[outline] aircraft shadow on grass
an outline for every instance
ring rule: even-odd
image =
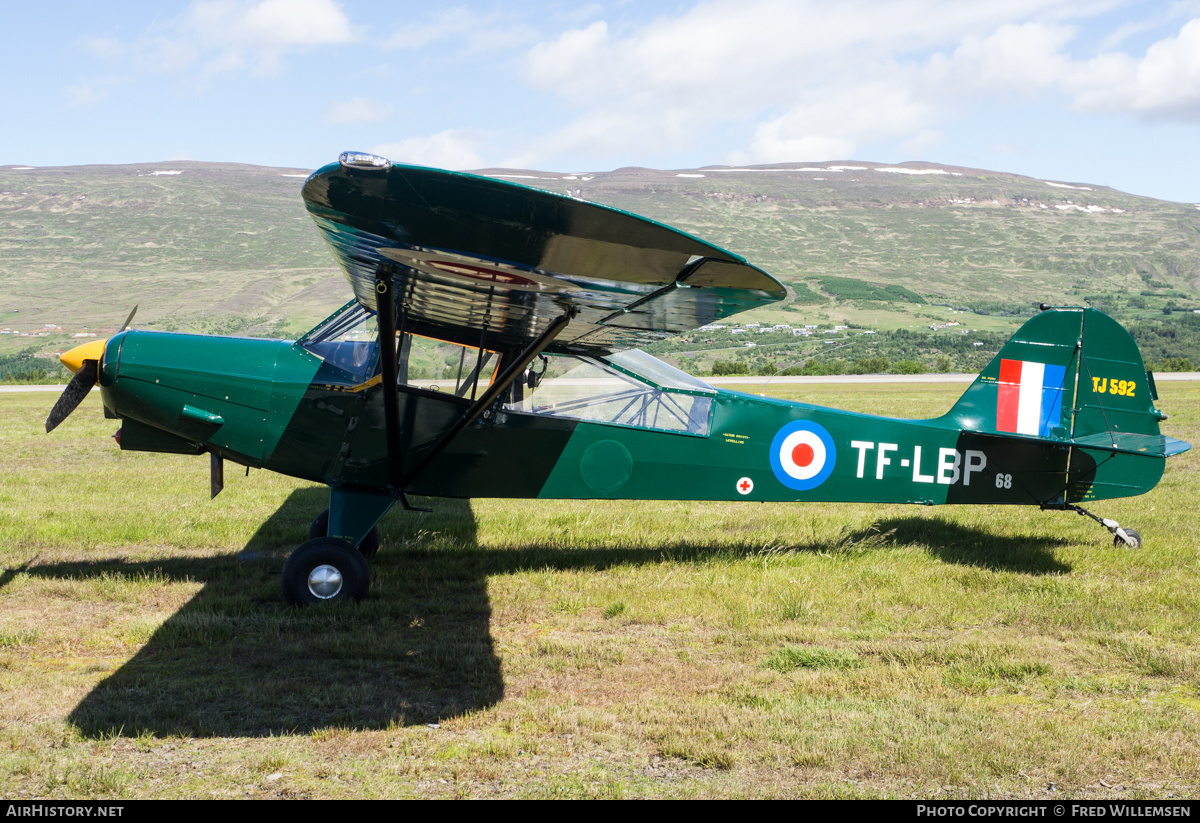
[[[116,560],[34,566],[26,571],[44,577],[82,578],[113,574],[203,582],[202,591],[155,631],[141,650],[85,697],[67,718],[86,736],[128,735],[255,736],[344,728],[365,729],[434,722],[492,706],[504,697],[504,682],[491,635],[487,577],[531,569],[595,569],[660,562],[666,557],[683,562],[730,555],[730,547],[685,543],[649,549],[570,550],[533,544],[519,549],[484,549],[476,543],[475,519],[468,501],[438,500],[436,512],[385,530],[400,536],[386,540],[373,565],[374,594],[361,604],[337,604],[330,608],[294,609],[283,605],[277,578],[289,548],[301,539],[304,527],[327,503],[327,491],[315,487],[295,491],[237,554],[216,558],[161,559],[139,563]],[[1067,542],[1056,538],[1002,538],[982,530],[930,518],[912,517],[887,520],[874,528],[892,534],[894,546],[922,542],[944,561],[1037,574],[1069,571],[1053,555],[1053,548]],[[461,547],[437,551],[420,549],[421,531],[449,533]],[[850,546],[877,534],[871,528],[845,534]],[[795,547],[796,552],[829,550],[823,544]]]

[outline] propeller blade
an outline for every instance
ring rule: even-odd
[[[132,310],[120,328],[118,334],[125,331],[129,326],[137,312],[139,304],[135,304]]]
[[[84,361],[81,368],[74,375],[51,411],[45,423],[47,434],[67,418],[71,413],[83,400],[97,383],[98,377],[98,360],[89,359]]]

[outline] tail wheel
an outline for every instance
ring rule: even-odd
[[[1142,539],[1139,532],[1133,529],[1126,528],[1124,531],[1133,541],[1133,545],[1129,546],[1120,536],[1114,536],[1114,547],[1120,548],[1127,547],[1133,549],[1140,549],[1142,546]]]
[[[370,573],[365,558],[347,542],[334,538],[320,537],[306,542],[293,551],[286,562],[282,574],[283,594],[288,603],[297,606],[348,599],[358,601],[366,595],[370,584]]]
[[[368,559],[373,558],[380,548],[381,536],[377,527],[373,527],[370,532],[366,535],[357,547],[362,556]],[[328,526],[329,512],[327,508],[313,520],[307,533],[310,539],[328,536]]]

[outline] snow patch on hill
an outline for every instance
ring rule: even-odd
[[[914,169],[894,167],[875,167],[873,171],[882,172],[916,175],[943,175],[962,176],[963,173],[953,172],[943,169]]]

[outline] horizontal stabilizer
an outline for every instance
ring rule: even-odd
[[[1162,435],[1152,435],[1110,431],[1073,438],[1073,442],[1080,446],[1119,452],[1167,457],[1188,451],[1191,447],[1190,443]]]

